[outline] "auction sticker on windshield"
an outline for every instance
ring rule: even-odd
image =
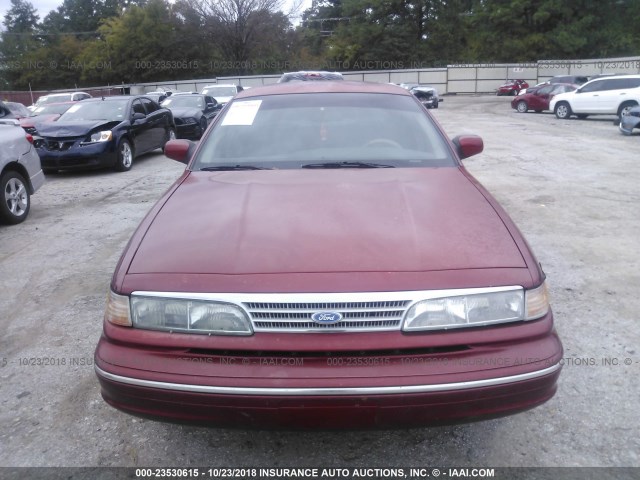
[[[254,100],[250,101],[234,102],[231,106],[224,119],[221,125],[252,125],[262,102],[262,100]]]

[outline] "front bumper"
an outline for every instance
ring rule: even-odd
[[[176,134],[177,138],[184,139],[199,139],[203,133],[201,128],[198,123],[184,124],[180,124],[176,122]]]
[[[620,132],[626,135],[630,135],[633,133],[633,129],[640,128],[640,117],[635,116],[631,115],[627,115],[621,118],[619,125]]]
[[[508,341],[475,343],[453,348],[417,348],[431,337],[460,338],[461,332],[430,335],[405,335],[395,332],[360,334],[285,334],[262,333],[243,338],[239,350],[230,350],[227,346],[236,339],[214,339],[197,335],[170,334],[146,331],[139,337],[157,346],[122,343],[128,329],[105,324],[105,332],[96,349],[95,365],[103,397],[110,405],[131,414],[162,420],[221,426],[269,428],[313,428],[328,429],[410,427],[468,421],[511,414],[537,406],[554,396],[561,367],[562,346],[553,328],[551,314],[526,328],[541,334]],[[399,338],[407,347],[363,352],[356,348],[372,338],[391,344]],[[267,351],[266,344],[276,345],[284,337],[286,343],[301,345],[297,353],[284,349]],[[318,352],[319,345],[330,337],[343,347],[335,352]],[[219,348],[196,348],[212,341],[221,343]],[[157,340],[169,337],[177,341],[166,341],[163,347]],[[499,329],[513,329],[517,326],[506,326]]]
[[[43,169],[49,170],[58,169],[88,169],[114,166],[117,159],[117,152],[114,141],[92,143],[83,145],[78,141],[64,149],[54,150],[45,147],[41,147],[37,149]]]

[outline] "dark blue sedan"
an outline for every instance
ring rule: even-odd
[[[126,171],[130,169],[135,158],[140,155],[163,147],[167,141],[176,137],[174,120],[171,111],[162,107],[146,96],[118,96],[85,100],[72,106],[57,121],[40,127],[39,136],[34,142],[41,160],[44,173],[51,173],[61,169],[86,169],[104,167],[111,167],[118,171]]]

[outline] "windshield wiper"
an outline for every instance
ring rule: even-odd
[[[202,171],[222,171],[243,170],[267,170],[267,168],[250,165],[220,165],[218,166],[204,167],[199,170]]]
[[[396,168],[392,165],[378,164],[374,163],[362,162],[349,162],[346,161],[342,162],[336,162],[314,163],[302,165],[302,168],[321,169],[327,169],[350,168]]]

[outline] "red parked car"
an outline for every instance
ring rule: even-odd
[[[107,301],[103,333],[95,353],[95,368],[105,401],[130,414],[158,419],[210,425],[331,429],[430,425],[506,415],[535,407],[554,396],[563,352],[554,325],[543,271],[520,232],[491,195],[466,170],[460,160],[483,151],[481,138],[461,135],[450,141],[414,94],[394,85],[326,81],[322,82],[292,82],[246,90],[235,96],[197,144],[184,139],[167,142],[166,155],[187,164],[186,170],[146,216],[128,244],[116,268]]]
[[[518,95],[520,91],[528,88],[530,86],[525,80],[517,79],[515,80],[509,80],[499,87],[498,87],[496,95],[500,96],[509,95]]]
[[[576,90],[580,85],[568,84],[550,84],[541,87],[534,91],[534,92],[516,96],[511,102],[511,106],[519,112],[521,113],[525,113],[529,110],[534,110],[537,114],[545,110],[549,110],[549,104],[551,100],[555,95]]]
[[[61,103],[48,103],[34,109],[30,116],[20,119],[20,126],[28,133],[34,135],[38,134],[37,130],[37,126],[45,122],[55,121],[73,105],[77,102],[63,102]]]

